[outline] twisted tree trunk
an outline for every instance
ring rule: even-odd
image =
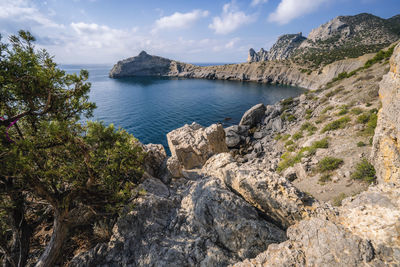
[[[56,262],[59,258],[60,252],[62,252],[62,248],[64,243],[67,238],[69,229],[69,225],[66,219],[66,214],[58,212],[56,209],[55,214],[53,228],[53,233],[50,241],[45,250],[39,259],[35,266],[38,267],[49,267],[54,266]]]

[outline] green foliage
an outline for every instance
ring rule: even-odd
[[[285,121],[285,120],[291,122],[296,120],[296,117],[294,115],[289,113],[285,111],[280,117],[281,117],[281,119]]]
[[[332,203],[335,206],[340,206],[342,205],[342,201],[348,196],[344,193],[340,193],[339,195],[333,198]]]
[[[329,92],[325,95],[327,98],[328,96],[328,98],[333,96],[339,93],[344,90],[344,86],[343,88],[342,86],[337,88],[336,89]]]
[[[322,184],[326,184],[325,183],[332,180],[331,177],[331,175],[329,174],[325,174],[321,175],[321,176],[318,181]]]
[[[336,114],[340,116],[347,114],[348,112],[348,106],[346,105],[342,105],[340,108],[339,112]]]
[[[365,112],[357,117],[357,122],[362,124],[366,124],[366,128],[364,130],[364,134],[369,135],[373,135],[376,127],[377,125],[377,120],[378,118],[377,113],[377,109],[372,109],[371,111]]]
[[[288,140],[285,144],[285,146],[289,146],[294,144],[294,141],[292,140]]]
[[[359,108],[353,108],[351,111],[352,114],[358,115],[362,113],[363,111],[363,109]]]
[[[278,133],[274,138],[274,140],[278,140],[277,141],[281,139],[282,137],[282,135]]]
[[[306,113],[306,114],[305,118],[308,119],[309,119],[313,116],[312,115],[313,110],[311,109],[307,109],[305,113]]]
[[[295,150],[295,146],[291,142],[290,145],[292,145],[287,147],[288,151],[281,156],[281,160],[278,165],[277,172],[281,172],[287,168],[292,166],[297,163],[301,162],[301,160],[305,155],[306,151],[309,155],[313,155],[315,154],[317,149],[320,148],[328,148],[328,141],[325,137],[324,139],[317,141],[314,142],[311,147],[307,147],[301,148],[299,152],[295,155],[293,155],[288,152],[292,152]]]
[[[317,130],[317,127],[315,126],[310,122],[306,122],[300,127],[301,131],[305,131],[304,130],[308,131],[309,135],[310,135],[314,134]]]
[[[351,176],[353,179],[362,180],[369,183],[373,183],[376,179],[376,172],[374,166],[368,162],[368,160],[364,158],[362,158],[360,162],[355,166],[355,170],[352,174]]]
[[[331,106],[328,106],[324,108],[321,112],[321,114],[325,114],[326,112],[333,109],[335,107]]]
[[[381,50],[371,59],[366,62],[364,66],[365,69],[370,67],[376,63],[381,61],[385,59],[389,59],[392,55],[395,47],[395,44],[385,51],[383,50]]]
[[[343,160],[338,158],[330,157],[324,157],[318,164],[318,170],[321,172],[325,172],[334,170],[338,168],[343,164]]]
[[[303,137],[302,132],[300,131],[298,132],[297,132],[292,136],[293,140],[298,140]]]
[[[363,142],[361,141],[360,141],[357,143],[357,147],[363,147],[367,145]]]
[[[291,136],[290,134],[286,134],[282,136],[282,141],[284,141],[288,140]]]
[[[20,31],[18,36],[10,36],[10,47],[0,42],[0,114],[6,118],[0,124],[0,184],[8,186],[0,188],[0,225],[7,225],[5,232],[16,234],[17,239],[6,244],[12,247],[14,242],[20,242],[17,236],[28,215],[34,220],[33,214],[40,214],[52,210],[54,220],[68,228],[95,221],[101,213],[111,217],[117,215],[123,205],[132,197],[131,193],[136,184],[142,177],[145,154],[135,138],[123,130],[116,130],[112,125],[108,126],[95,122],[88,122],[85,127],[77,122],[91,116],[95,107],[94,103],[89,102],[90,83],[86,82],[88,78],[88,72],[83,70],[78,74],[68,74],[58,68],[49,54],[45,50],[36,51],[33,44],[35,38],[28,32]],[[15,213],[9,211],[7,206],[16,208],[24,213],[16,225],[9,222],[17,222],[13,217]],[[33,198],[48,203],[25,208],[27,201]],[[5,137],[6,127],[18,119],[9,131],[11,142]],[[41,259],[49,266],[56,264],[45,260],[57,258],[57,254]],[[86,218],[78,218],[73,214],[85,214]],[[63,252],[58,248],[52,252],[59,253]],[[8,237],[0,236],[0,242]],[[61,233],[53,232],[56,237]]]
[[[290,107],[293,103],[294,102],[293,97],[291,97],[286,99],[285,99],[281,101],[281,113],[282,113]]]
[[[351,121],[350,117],[346,116],[343,117],[328,124],[321,130],[322,133],[326,133],[324,132],[335,130],[344,128],[347,124],[347,123]]]

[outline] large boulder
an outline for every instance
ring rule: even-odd
[[[234,125],[223,129],[225,130],[226,138],[226,143],[229,148],[235,148],[239,146],[245,139],[248,135],[248,133],[249,127],[247,126]]]
[[[108,244],[100,244],[89,251],[80,254],[71,261],[70,266],[216,266],[226,266],[240,260],[254,257],[266,249],[270,244],[282,242],[286,239],[285,232],[262,218],[255,208],[234,193],[228,190],[217,178],[203,177],[195,181],[183,179],[173,180],[169,188],[156,179],[149,178],[139,187],[144,189],[146,193],[133,200],[126,214],[119,219],[113,230],[113,234]]]
[[[302,221],[298,224],[291,227],[287,230],[287,235],[289,240],[279,244],[273,244],[268,247],[268,250],[262,253],[255,258],[236,263],[231,266],[240,267],[255,267],[263,266],[268,267],[295,266],[327,266],[331,267],[340,266],[346,267],[369,266],[388,266],[378,259],[374,259],[374,250],[372,246],[369,242],[346,231],[341,227],[329,221],[317,218]]]
[[[168,143],[172,156],[175,156],[185,169],[191,169],[197,167],[201,167],[207,160],[209,158],[215,154],[228,151],[225,141],[225,133],[221,124],[214,124],[206,128],[194,122],[190,125],[186,125],[167,134]]]
[[[307,213],[305,203],[307,196],[298,190],[286,179],[273,172],[267,173],[250,164],[238,164],[229,153],[221,153],[210,158],[203,167],[202,173],[219,178],[222,181],[235,192],[239,194],[248,202],[263,212],[273,221],[285,228],[293,224],[302,219],[303,215]]]
[[[239,125],[244,125],[252,127],[256,125],[258,123],[260,123],[265,114],[266,108],[264,104],[261,103],[254,106],[244,113],[243,117],[242,117],[240,122]]]

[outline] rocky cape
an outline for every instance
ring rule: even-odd
[[[167,137],[172,156],[167,157],[163,146],[151,144],[143,146],[147,153],[145,180],[138,187],[136,196],[115,225],[111,239],[75,256],[69,263],[73,266],[400,266],[400,169],[399,123],[400,79],[400,45],[396,46],[389,63],[384,61],[314,92],[267,106],[258,104],[247,111],[239,124],[225,129],[216,124],[206,127],[193,123],[170,132]],[[373,161],[378,179],[372,185],[352,179],[348,173],[353,172],[354,163],[363,158]],[[367,127],[358,118],[359,114],[375,114],[379,107],[378,90],[382,104],[378,116],[372,146],[355,145],[357,139],[367,143],[370,136]],[[330,172],[331,180],[318,181],[325,173],[318,173],[319,162],[328,155],[345,159],[338,168]],[[347,123],[337,128],[325,128],[345,113]],[[338,203],[329,195],[331,191],[344,194]],[[290,167],[282,168],[282,162],[291,158],[295,159]]]
[[[159,76],[189,78],[220,80],[249,81],[255,82],[290,85],[311,89],[317,89],[324,85],[343,72],[350,72],[363,66],[367,60],[372,58],[375,54],[370,54],[364,55],[358,58],[341,60],[330,64],[319,70],[311,71],[307,73],[303,70],[303,66],[294,63],[274,61],[233,64],[214,66],[208,66],[202,67],[184,63],[156,56],[149,55],[143,51],[138,56],[118,62],[111,70],[109,76],[115,78],[141,76]]]

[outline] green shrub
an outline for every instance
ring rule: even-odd
[[[308,131],[309,135],[311,135],[315,132],[317,131],[317,127],[315,127],[312,123],[308,122],[307,122],[303,124],[300,129],[303,131],[305,130]]]
[[[281,106],[281,112],[283,112],[289,108],[293,103],[294,101],[293,102],[293,97],[292,97],[282,100],[281,104],[282,108]]]
[[[298,132],[296,132],[295,135],[294,133],[292,137],[294,140],[298,140],[303,137],[302,132],[300,131]]]
[[[285,146],[293,145],[294,143],[294,141],[292,140],[288,140],[285,144]]]
[[[335,107],[331,106],[328,106],[324,108],[321,112],[321,114],[325,114],[326,112],[333,109]]]
[[[331,175],[329,174],[325,174],[321,175],[321,176],[318,181],[322,184],[324,184],[329,181],[331,181]]]
[[[296,149],[296,145],[291,145],[287,147],[287,151],[290,152],[294,152]]]
[[[323,138],[325,139],[322,139],[318,141],[313,142],[312,147],[313,148],[317,149],[318,148],[328,148],[329,144],[327,138]]]
[[[351,114],[352,113],[356,115],[358,115],[362,113],[363,111],[363,109],[359,108],[354,108],[351,110]]]
[[[288,140],[291,136],[290,134],[286,134],[282,136],[282,141],[284,141]]]
[[[362,158],[360,162],[356,164],[355,170],[352,174],[351,176],[353,179],[362,180],[369,183],[373,183],[375,181],[376,177],[376,172],[373,165],[369,163],[367,159],[363,158]]]
[[[330,157],[325,157],[319,162],[318,166],[318,170],[321,172],[325,172],[334,170],[338,168],[343,164],[343,160],[338,158]]]
[[[347,197],[347,195],[343,193],[340,193],[339,195],[333,198],[332,203],[335,206],[340,206],[342,205],[342,201]]]
[[[285,120],[291,122],[296,120],[296,117],[294,115],[287,112],[285,112],[281,115],[281,119],[285,121]]]
[[[364,67],[365,69],[370,67],[374,64],[381,61],[381,60],[390,58],[393,53],[395,46],[396,45],[392,45],[388,50],[384,51],[385,50],[380,50],[373,58],[367,61],[364,65]]]
[[[282,138],[282,135],[278,133],[278,134],[275,135],[274,140],[278,141],[279,140]]]
[[[357,118],[357,122],[362,124],[366,124],[369,120],[370,114],[368,113],[364,113],[360,115]]]
[[[340,111],[336,114],[340,116],[343,115],[344,115],[348,113],[348,107],[347,105],[343,105],[340,107]]]
[[[367,145],[363,142],[361,141],[360,141],[357,143],[357,147],[363,147]]]
[[[351,121],[351,119],[347,116],[345,116],[326,125],[321,131],[323,133],[327,132],[328,131],[340,129],[344,128],[349,121]]]
[[[279,162],[277,169],[277,172],[281,172],[287,168],[292,166],[295,164],[300,162],[302,157],[302,156],[301,152],[294,156],[292,156],[288,153],[284,153],[281,158],[283,159]]]

